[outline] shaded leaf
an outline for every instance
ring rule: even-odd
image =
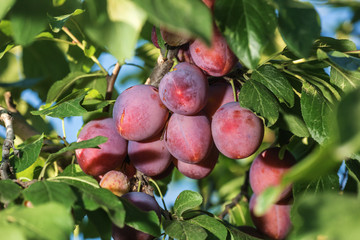
[[[211,39],[212,29],[212,20],[211,13],[207,7],[200,1],[186,0],[179,1],[175,0],[169,0],[165,1],[159,0],[145,0],[147,1],[139,0],[134,0],[135,3],[145,11],[148,15],[150,20],[156,25],[162,24],[175,31],[179,33],[183,32],[188,35],[190,34],[196,37],[202,38],[205,42],[210,43]]]
[[[239,102],[242,107],[248,108],[265,119],[267,126],[272,126],[277,120],[279,116],[279,105],[277,101],[273,95],[269,91],[265,86],[258,82],[253,80],[249,80],[243,85],[239,94]]]
[[[289,107],[292,107],[294,104],[294,93],[291,86],[289,82],[283,74],[272,65],[264,65],[256,69],[255,69],[251,77],[252,79],[257,81],[261,83],[269,89],[278,99],[280,103],[286,102]]]
[[[345,162],[346,163],[346,167],[352,172],[357,179],[358,182],[360,182],[360,162],[357,160],[350,159]]]
[[[341,90],[345,92],[349,92],[355,89],[360,87],[360,72],[356,71],[348,71],[343,69],[339,67],[334,64],[331,65],[330,76],[330,82],[341,89]]]
[[[279,4],[278,12],[279,10],[279,29],[282,36],[290,51],[299,57],[308,57],[311,51],[313,43],[320,35],[320,22],[319,17],[316,11],[311,3],[307,2],[293,1],[295,0],[285,1],[280,0],[276,2]]]
[[[15,0],[3,0],[0,6],[0,20],[2,19],[15,3],[17,1]]]
[[[202,196],[198,193],[193,191],[188,190],[184,190],[186,191],[181,192],[176,199],[175,203],[174,204],[174,210],[175,214],[179,217],[181,217],[184,212],[186,211],[197,207],[200,206],[203,201],[203,200]]]
[[[293,113],[285,111],[282,111],[281,114],[281,118],[284,122],[284,124],[282,124],[282,127],[284,127],[292,133],[297,136],[302,137],[308,137],[311,135],[310,134],[305,123],[301,117]]]
[[[327,194],[309,195],[301,199],[293,212],[296,214],[292,219],[294,227],[288,239],[315,239],[320,236],[329,239],[343,239],[345,235],[347,240],[357,240],[360,234],[360,230],[357,226],[358,217],[360,213],[358,198],[351,196],[325,193]]]
[[[52,30],[52,31],[56,33],[60,31],[63,26],[64,26],[66,22],[71,16],[75,16],[80,14],[84,12],[84,10],[80,9],[76,9],[75,11],[69,14],[64,15],[60,16],[52,16],[48,15],[49,23]]]
[[[55,82],[51,87],[48,92],[47,96],[46,103],[51,103],[57,101],[63,93],[64,94],[73,84],[81,79],[86,79],[87,81],[91,81],[99,77],[104,77],[104,73],[96,73],[86,74],[82,72],[71,72],[63,79]]]
[[[329,141],[336,139],[336,135],[337,133],[336,129],[335,112],[334,105],[327,101],[321,93],[313,86],[307,83],[303,84],[301,99],[301,110],[303,118],[306,124],[311,135],[315,140],[321,144],[324,144]]]
[[[50,202],[56,202],[61,204],[69,210],[76,200],[76,196],[70,187],[66,184],[57,182],[44,181],[40,181],[30,185],[30,186],[23,191],[24,199],[30,201],[34,206],[38,206],[45,203]]]
[[[334,50],[342,52],[353,51],[357,50],[356,49],[356,47],[355,43],[348,39],[338,39],[327,37],[321,37],[315,41],[315,46],[325,51],[329,51]]]
[[[225,226],[220,222],[214,218],[207,215],[199,215],[187,221],[189,222],[200,226],[208,231],[209,231],[207,239],[226,239],[227,235],[227,230]]]
[[[180,240],[203,240],[207,238],[207,234],[205,230],[201,227],[197,225],[189,223],[190,222],[175,220],[171,221],[169,220],[165,220],[163,224],[164,228],[166,234],[173,238]]]
[[[332,62],[338,66],[346,70],[351,71],[355,71],[360,70],[360,59],[338,51],[331,51],[327,53],[327,55]]]
[[[44,135],[41,135],[31,143],[27,144],[24,146],[18,149],[20,151],[20,155],[18,158],[15,154],[13,159],[14,160],[13,165],[15,169],[16,172],[20,172],[26,169],[32,165],[37,159],[38,158],[42,148]]]
[[[6,209],[0,212],[0,230],[3,234],[5,229],[9,227],[18,232],[22,233],[22,236],[26,236],[26,239],[46,239],[50,240],[55,239],[64,240],[68,239],[73,229],[73,220],[70,211],[62,205],[57,203],[52,202],[31,208],[17,206]]]
[[[260,60],[263,51],[269,40],[273,38],[276,26],[276,17],[274,8],[266,0],[224,0],[215,2],[215,17],[219,26],[223,33],[230,47],[243,64],[249,68],[256,68]]]
[[[20,186],[15,183],[11,180],[3,180],[1,181],[0,182],[0,202],[7,204],[15,200],[20,195],[21,191],[22,190]]]

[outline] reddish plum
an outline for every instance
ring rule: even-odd
[[[170,118],[166,130],[164,138],[165,139],[165,143],[169,151],[176,159],[189,163],[196,163],[201,161],[207,156],[211,149],[213,145],[211,134],[210,123],[207,117],[203,114],[191,116],[186,116],[174,113]]]
[[[219,152],[215,146],[213,146],[211,151],[207,157],[201,161],[197,163],[192,164],[181,161],[179,161],[176,159],[173,161],[177,169],[184,175],[190,178],[195,179],[200,179],[204,178],[210,174],[214,168],[217,162],[219,156]]]
[[[262,216],[256,216],[254,213],[254,207],[256,203],[256,196],[257,195],[253,194],[250,200],[249,205],[251,217],[256,228],[264,234],[272,239],[283,239],[287,236],[291,229],[292,224],[290,218],[291,204],[276,204],[272,205],[268,211]]]
[[[189,49],[194,63],[203,70],[209,75],[214,76],[221,76],[225,75],[231,71],[238,61],[236,57],[227,44],[226,40],[221,34],[217,27],[214,27],[214,31],[210,48],[203,42],[199,39],[197,39],[191,43]]]
[[[113,111],[113,117],[115,124],[117,130],[123,138],[133,141],[142,141],[156,136],[164,127],[169,114],[168,110],[159,98],[158,89],[149,85],[136,85],[127,89],[119,95],[115,103]]]
[[[209,88],[208,101],[204,109],[203,109],[207,116],[211,119],[217,110],[219,108],[223,105],[227,103],[235,101],[234,100],[234,96],[232,86],[228,83],[224,81],[219,81],[210,85]]]
[[[159,92],[160,98],[167,108],[176,113],[184,115],[192,115],[197,113],[205,106],[207,102],[208,92],[208,84],[207,79],[200,69],[195,66],[185,62],[177,64],[174,68],[174,70],[166,74],[161,81],[159,87]]]
[[[157,175],[150,177],[155,180],[160,180],[165,178],[172,174],[174,167],[175,167],[173,163],[171,162],[170,164],[164,171]]]
[[[127,152],[127,141],[118,134],[115,127],[113,120],[110,118],[104,118],[106,119],[94,120],[90,121],[84,126],[80,132],[77,140],[78,142],[96,137],[97,136],[103,136],[109,139],[104,143],[99,145],[100,149],[94,148],[77,149],[75,151],[78,163],[81,168],[86,174],[94,176],[98,176],[103,174],[120,166],[123,162],[126,156]]]
[[[285,151],[283,158],[281,159],[279,155],[280,153],[280,148],[270,148],[265,150],[254,159],[250,168],[249,176],[250,184],[252,188],[254,193],[258,195],[268,187],[271,186],[276,186],[280,184],[283,175],[296,163],[295,159],[289,151]],[[279,200],[287,198],[291,193],[292,186],[290,185],[283,191],[281,195]]]
[[[172,157],[165,145],[165,142],[158,137],[157,138],[144,142],[129,141],[128,148],[128,154],[131,162],[135,167],[137,169],[143,173],[148,176],[154,176],[159,174],[166,170],[171,163]]]
[[[220,107],[215,113],[212,119],[211,128],[214,143],[221,153],[230,158],[236,159],[248,157],[256,151],[260,145],[262,141],[264,133],[264,128],[262,120],[249,110],[241,107],[238,102],[230,102]]]

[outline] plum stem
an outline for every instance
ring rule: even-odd
[[[161,198],[165,211],[168,211],[164,200],[163,195],[157,183],[151,178],[149,178],[149,182],[153,183],[155,186]]]
[[[0,167],[1,180],[10,179],[10,174],[12,174],[10,162],[10,149],[13,148],[14,152],[16,155],[18,151],[16,150],[14,146],[14,142],[15,136],[13,126],[13,119],[9,111],[8,111],[4,108],[0,106],[0,120],[4,123],[6,130],[6,137],[3,143],[2,150],[2,161]]]
[[[244,196],[247,199],[249,199],[248,193],[249,181],[249,171],[246,171],[244,182],[241,187],[240,193],[231,200],[231,203],[227,204],[225,207],[224,211],[220,213],[219,218],[222,219],[229,213],[231,214],[231,212],[230,210],[238,204],[238,202],[242,200]]]
[[[115,66],[111,75],[107,75],[106,79],[107,81],[107,88],[106,93],[105,100],[109,100],[112,98],[113,88],[114,90],[114,85],[119,73],[122,66],[122,65],[118,64],[120,63],[118,61],[115,65]],[[110,109],[110,106],[108,105],[103,108],[103,112],[108,113]]]
[[[234,100],[236,102],[237,101],[236,90],[234,82],[233,78],[232,80],[231,78],[230,83],[232,87]]]
[[[80,49],[84,51],[86,50],[84,45],[75,37],[67,27],[62,27],[62,29],[75,43]],[[102,72],[107,73],[108,73],[104,67],[101,64],[97,58],[93,55],[90,58],[91,60],[99,66]]]

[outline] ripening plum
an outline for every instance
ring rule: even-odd
[[[215,0],[202,0],[206,5],[208,8],[212,10],[214,8]]]
[[[214,168],[217,162],[219,156],[219,152],[215,146],[213,146],[211,151],[207,157],[201,161],[197,163],[192,164],[181,161],[179,161],[176,159],[173,160],[174,164],[179,171],[180,172],[184,175],[190,178],[195,179],[200,179],[204,178],[210,174]]]
[[[130,192],[125,194],[120,198],[124,198],[128,200],[143,211],[149,211],[154,210],[160,219],[160,208],[155,199],[152,197],[142,192]],[[118,226],[113,225],[112,230],[112,236],[114,240],[149,240],[154,239],[154,236],[152,236],[146,233],[137,230],[131,227],[126,225],[122,228],[116,227]]]
[[[234,100],[234,96],[232,86],[227,82],[223,81],[219,81],[210,85],[209,88],[208,101],[206,105],[203,110],[211,120],[218,108],[227,103],[235,101]]]
[[[128,177],[123,173],[119,171],[113,170],[112,170],[104,174],[104,175],[101,179],[99,184],[101,187],[109,190],[114,194],[120,197],[121,196],[126,193],[129,192],[130,188],[130,183]]]
[[[283,239],[287,236],[290,231],[292,226],[290,217],[291,205],[289,204],[275,204],[262,216],[256,216],[254,213],[254,207],[256,203],[256,196],[254,193],[251,198],[249,203],[250,213],[252,220],[257,229],[264,234],[272,239]]]
[[[206,105],[208,96],[208,84],[207,79],[200,69],[193,65],[185,62],[183,62],[176,65],[173,71],[167,73],[163,78],[160,83],[159,88],[159,94],[161,100],[167,108],[175,113],[186,115],[193,115],[197,113]]]
[[[214,143],[221,153],[230,158],[236,159],[248,157],[256,151],[260,145],[262,141],[264,133],[264,128],[262,120],[249,110],[241,107],[238,102],[230,102],[220,107],[215,113],[212,119],[211,128]]]
[[[187,62],[191,64],[194,64],[193,60],[192,60],[189,48],[189,44],[186,44],[184,45],[180,47],[179,46],[178,52],[176,56],[177,60],[180,62]]]
[[[190,116],[186,116],[174,113],[170,118],[165,133],[164,137],[165,143],[169,151],[176,159],[189,163],[197,163],[203,160],[207,156],[211,149],[213,145],[211,134],[210,123],[207,117],[203,113],[198,115]]]
[[[139,142],[133,141],[129,141],[128,146],[128,154],[131,162],[135,167],[138,170],[148,176],[154,176],[159,174],[166,170],[172,161],[172,157],[165,145],[165,143],[159,136],[149,141]]]
[[[164,127],[169,114],[168,110],[159,98],[158,89],[149,85],[136,85],[127,89],[120,94],[115,103],[113,111],[113,117],[115,124],[117,130],[123,138],[133,141],[142,141],[151,138],[160,133],[160,132]]]
[[[158,44],[158,39],[156,31],[156,27],[154,26],[153,26],[151,34],[151,40],[153,44],[156,48],[160,49],[159,42]]]
[[[217,27],[214,27],[213,35],[212,40],[210,48],[203,42],[199,39],[197,39],[190,44],[189,48],[192,59],[195,64],[209,75],[212,76],[221,76],[225,75],[231,71],[238,61],[237,57],[236,57],[227,44],[226,40],[221,34]]]
[[[83,127],[78,136],[77,142],[90,139],[99,136],[103,136],[109,139],[104,143],[99,145],[100,149],[92,148],[76,149],[75,152],[77,159],[78,164],[85,173],[96,177],[116,168],[122,165],[127,153],[127,141],[118,134],[115,127],[113,120],[110,118],[104,118],[106,119],[94,120],[90,121]]]
[[[252,163],[250,168],[249,177],[250,184],[254,193],[258,195],[268,187],[271,186],[276,186],[280,184],[283,175],[296,163],[295,159],[289,151],[285,151],[283,158],[281,159],[279,155],[281,149],[277,147],[275,148],[270,148],[265,150],[256,157]],[[284,190],[280,196],[279,200],[285,199],[291,194],[292,186],[290,185]]]

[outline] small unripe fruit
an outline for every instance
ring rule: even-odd
[[[130,188],[130,183],[127,176],[123,173],[119,171],[112,170],[112,171],[107,172],[101,179],[99,184],[101,187],[109,190],[114,194],[120,197],[121,196],[126,193],[129,192]]]

